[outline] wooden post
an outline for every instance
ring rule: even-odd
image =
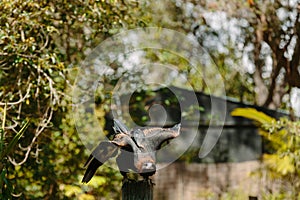
[[[152,180],[141,180],[137,181],[133,180],[128,180],[128,179],[123,183],[122,190],[122,200],[153,200],[153,183],[150,181]]]

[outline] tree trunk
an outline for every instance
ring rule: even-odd
[[[133,181],[135,180],[127,180],[123,183],[122,190],[122,200],[153,200],[153,183],[149,180]]]

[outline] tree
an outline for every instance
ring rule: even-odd
[[[169,10],[166,11],[167,19],[163,18],[160,22],[163,26],[183,31],[187,33],[191,33],[198,38],[199,42],[210,54],[218,66],[220,71],[223,76],[226,83],[227,95],[239,98],[258,105],[273,108],[289,108],[289,103],[287,100],[292,88],[300,86],[299,53],[300,49],[299,10],[300,6],[299,1],[286,1],[282,0],[270,1],[229,1],[215,2],[186,0],[182,1],[174,0],[172,6],[168,6]],[[159,9],[154,8],[152,13],[161,13]]]
[[[257,89],[258,102],[262,105],[270,107],[278,108],[282,102],[283,96],[290,91],[292,87],[296,87],[300,88],[300,72],[299,68],[300,60],[300,6],[299,2],[294,4],[290,2],[277,0],[274,3],[268,2],[263,5],[256,3],[250,5],[250,10],[255,14],[256,18],[250,21],[250,25],[256,28],[253,40],[254,42],[254,50],[253,57],[256,68],[254,75],[254,79]],[[263,78],[264,66],[266,66],[266,59],[262,59],[263,44],[267,44],[269,51],[268,53],[272,60],[271,68],[272,68],[268,84]]]
[[[265,170],[267,179],[272,181],[276,180],[281,182],[279,189],[275,190],[270,187],[264,191],[267,200],[272,197],[278,199],[299,199],[300,181],[299,175],[300,173],[300,134],[299,129],[300,123],[291,121],[285,118],[277,120],[263,113],[251,108],[238,108],[233,111],[231,115],[236,116],[245,117],[255,121],[260,129],[260,133],[264,139],[266,139],[269,143],[269,153],[265,153],[263,156],[263,162],[262,169],[259,169],[259,174],[263,174]]]
[[[38,1],[22,0],[18,1],[0,1],[0,22],[1,26],[0,33],[0,113],[2,131],[1,138],[1,152],[10,144],[15,135],[29,119],[30,123],[10,153],[5,155],[0,169],[1,177],[1,196],[5,190],[10,196],[4,197],[10,199],[14,196],[20,196],[25,199],[55,199],[64,198],[67,186],[72,184],[78,187],[78,176],[81,164],[85,159],[84,149],[76,132],[69,113],[72,109],[70,102],[70,87],[76,75],[76,68],[89,51],[97,45],[100,41],[124,28],[130,28],[144,25],[148,17],[143,17],[142,4],[122,1],[78,1],[74,2],[62,1]],[[102,182],[105,187],[112,186],[107,181]],[[110,173],[113,180],[113,171],[109,170],[106,174]]]

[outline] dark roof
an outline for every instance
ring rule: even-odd
[[[189,133],[191,129],[198,130],[198,134],[188,152],[199,152],[199,149],[203,142],[203,138],[207,135],[208,128],[217,130],[222,129],[222,134],[214,148],[206,158],[200,160],[196,154],[194,161],[201,162],[235,162],[258,159],[264,150],[262,143],[262,139],[258,133],[257,128],[252,121],[241,117],[232,117],[231,112],[236,108],[254,108],[268,115],[277,119],[281,117],[288,117],[287,113],[258,106],[242,103],[226,97],[218,97],[213,95],[209,95],[202,92],[196,92],[172,86],[168,88],[160,88],[154,91],[142,91],[136,92],[131,95],[125,95],[121,97],[122,112],[129,112],[131,119],[137,124],[141,126],[149,125],[149,116],[148,110],[152,105],[157,104],[162,105],[166,112],[166,122],[165,126],[172,126],[177,123],[181,122],[182,126],[182,134],[185,139],[189,137]],[[159,109],[154,117],[153,121],[159,123],[164,115]],[[107,126],[110,130],[112,116],[108,116]],[[225,118],[224,126],[217,120]],[[200,113],[200,123],[195,119],[199,119],[196,113]],[[214,107],[213,117],[212,115],[212,104]],[[158,126],[154,122],[153,126]],[[214,123],[210,123],[212,119]],[[195,97],[197,106],[195,103]],[[130,127],[130,124],[126,124]]]

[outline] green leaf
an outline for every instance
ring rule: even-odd
[[[82,194],[82,191],[80,187],[79,186],[71,185],[65,185],[64,188],[64,192],[67,197],[78,196],[81,192]]]
[[[0,155],[1,161],[3,157],[2,156],[3,152],[4,140],[4,131],[6,119],[6,114],[7,104],[5,103],[4,111],[3,112],[3,116],[2,125],[0,129],[0,138],[1,136],[0,141]],[[0,170],[2,167],[1,165],[1,167]]]
[[[264,124],[271,123],[276,120],[275,119],[269,116],[262,112],[255,110],[257,109],[249,108],[236,108],[238,109],[234,109],[231,113],[232,116],[244,117],[255,121],[261,124]]]
[[[287,175],[289,173],[293,173],[295,172],[295,168],[293,164],[292,158],[288,156],[283,156],[283,157],[277,154],[265,154],[263,157],[264,160],[267,165],[275,171],[283,175]]]
[[[1,152],[0,157],[1,160],[6,156],[11,153],[14,148],[19,140],[22,136],[27,128],[29,124],[29,120],[28,120],[21,129],[13,138],[9,143],[7,147]]]

